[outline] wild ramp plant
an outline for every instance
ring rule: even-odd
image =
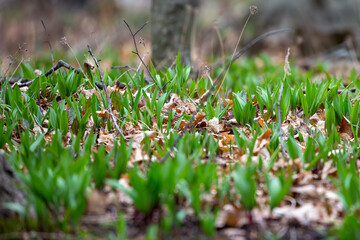
[[[358,225],[356,218],[356,187],[355,168],[342,171],[339,162],[345,166],[355,163],[358,156],[357,144],[359,101],[349,92],[337,94],[342,86],[336,81],[325,84],[312,83],[312,78],[302,77],[297,86],[294,82],[296,76],[288,79],[284,84],[283,94],[284,104],[280,105],[282,122],[291,108],[293,116],[299,117],[301,112],[309,116],[317,115],[318,109],[325,108],[324,124],[328,131],[319,128],[311,129],[307,124],[305,133],[291,125],[286,133],[284,146],[291,160],[285,162],[280,156],[279,130],[273,114],[280,92],[280,67],[265,66],[263,71],[273,71],[268,75],[277,76],[263,82],[253,77],[258,69],[253,58],[247,58],[243,71],[241,64],[234,63],[224,81],[224,97],[231,97],[233,102],[221,102],[223,96],[209,97],[203,103],[195,104],[205,116],[201,122],[193,124],[190,114],[181,112],[181,108],[186,106],[187,100],[194,104],[211,86],[210,79],[195,81],[187,76],[188,67],[180,65],[164,72],[151,69],[164,94],[154,83],[147,86],[143,74],[119,79],[125,82],[126,88],[109,93],[110,101],[104,91],[99,88],[93,96],[86,98],[81,90],[60,93],[55,78],[43,76],[35,79],[26,91],[19,86],[0,88],[3,107],[0,130],[6,137],[1,143],[2,147],[15,149],[9,155],[9,159],[23,180],[29,193],[29,201],[34,206],[38,227],[28,227],[39,230],[42,222],[50,219],[50,223],[42,229],[50,231],[81,232],[81,220],[84,215],[84,203],[93,189],[105,190],[111,184],[113,193],[118,190],[128,195],[133,201],[132,210],[142,213],[144,218],[148,217],[149,228],[148,235],[155,238],[164,233],[174,233],[177,227],[182,227],[192,220],[208,235],[216,235],[215,221],[224,211],[223,206],[227,204],[237,206],[240,212],[268,208],[273,209],[288,206],[288,202],[283,200],[288,195],[294,197],[291,186],[296,187],[299,182],[298,177],[311,172],[317,180],[309,179],[309,185],[318,184],[326,189],[331,183],[321,178],[322,165],[332,159],[337,168],[331,191],[337,187],[346,211],[343,227],[337,234],[345,237],[358,235],[345,235],[347,227],[355,232]],[[108,153],[106,144],[99,144],[99,135],[107,132],[110,136],[116,132],[109,117],[105,117],[98,113],[103,105],[119,113],[116,119],[126,138],[114,138],[113,147]],[[126,226],[132,227],[135,219],[115,203],[117,212],[122,213],[116,221],[119,236],[124,236]],[[343,141],[337,128],[343,116],[350,120],[354,140]],[[232,93],[227,80],[236,75],[241,68],[243,75],[254,75],[233,84],[239,91],[249,86],[248,91]],[[157,133],[155,138],[148,136],[139,142],[131,141],[131,135],[149,128]],[[167,112],[162,110],[172,93],[180,96],[178,105]],[[135,164],[132,143],[140,145],[140,152],[150,160],[143,159]],[[213,117],[218,118],[221,131],[217,133],[205,128]],[[272,136],[262,142],[261,154],[253,156],[260,147],[259,138],[265,131],[272,131]],[[312,198],[296,192],[303,199],[310,199],[321,207],[322,198]],[[112,73],[102,75],[104,83],[114,83]],[[33,125],[39,125],[49,130],[42,132],[35,131]],[[89,80],[85,79],[84,90],[93,90]],[[24,119],[29,122],[25,130],[18,123]],[[38,105],[38,100],[44,100],[44,96],[48,97],[46,105]],[[101,77],[98,72],[93,75],[95,83]],[[271,224],[280,224],[276,219],[270,217]],[[290,117],[281,124],[293,123]],[[68,73],[62,72],[62,76],[66,81]],[[188,84],[177,86],[177,80]],[[251,95],[255,95],[258,105],[252,100]],[[324,92],[320,98],[313,93]],[[302,162],[301,166],[295,165],[299,158]],[[95,121],[93,126],[86,124],[91,120]],[[294,210],[302,206],[300,201]],[[273,113],[269,117],[264,111]],[[262,126],[260,116],[265,120]],[[122,185],[123,181],[130,185]],[[40,90],[41,94],[33,93]]]

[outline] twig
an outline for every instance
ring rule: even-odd
[[[251,41],[244,47],[237,52],[228,62],[221,73],[220,74],[217,78],[219,79],[222,78],[226,71],[232,64],[234,62],[238,59],[249,49],[258,42],[263,39],[272,35],[283,33],[291,33],[295,32],[291,29],[278,29],[280,30],[276,30],[270,31],[261,35],[257,37]],[[222,66],[220,65],[216,65],[212,68],[216,68]]]
[[[251,5],[249,14],[241,31],[234,50],[230,61],[233,61],[234,58],[238,47],[242,38],[244,31],[252,15],[253,16],[257,11],[257,7]],[[230,68],[231,64],[229,64],[226,68],[226,70],[223,76],[217,91],[214,98],[215,100],[215,98],[219,92],[222,87],[222,85]],[[254,11],[252,11],[252,6],[254,9]]]
[[[52,64],[53,68],[55,66],[55,62],[53,53],[53,49],[50,41],[50,35],[47,31],[46,27],[42,19],[41,22],[43,26],[44,30],[47,35],[47,41],[46,41],[49,46],[51,52]]]
[[[221,59],[224,65],[225,63],[225,52],[222,38],[218,28],[217,25],[213,25],[215,26],[213,27],[216,33],[220,46],[221,55]]]
[[[279,96],[277,104],[278,117],[279,131],[280,142],[282,150],[283,157],[285,158],[285,150],[283,138],[283,133],[281,123],[282,125],[281,116],[280,101],[281,101],[283,90],[283,82],[281,82],[281,88],[280,86]]]
[[[67,63],[62,60],[59,60],[57,64],[47,71],[47,72],[43,75],[47,77],[48,76],[53,73],[53,72],[58,70],[58,69],[62,67],[73,70],[77,73],[80,74],[80,73],[85,77],[84,73],[83,73],[82,69],[78,68],[76,68]]]
[[[280,104],[283,92],[283,87],[284,83],[283,83],[286,79],[287,76],[291,75],[291,72],[289,60],[290,52],[290,48],[288,48],[287,53],[285,57],[284,72],[284,76],[282,82],[281,80],[281,84],[279,92],[279,96],[277,104],[278,117],[279,131],[280,142],[282,150],[283,158],[287,157],[286,156],[283,137],[283,132],[281,124],[282,124],[281,117],[281,113]]]
[[[58,63],[46,72],[45,72],[44,76],[48,76],[59,69],[63,67],[67,69],[75,70],[74,71],[78,74],[82,74],[84,78],[85,76],[84,72],[80,68],[76,68],[67,63],[62,60],[59,60]],[[18,84],[19,88],[23,87],[30,86],[34,80],[35,79],[32,79],[28,81],[23,83]],[[100,89],[102,89],[106,86],[102,84],[96,81],[95,80],[95,85]]]
[[[128,23],[127,23],[125,19],[124,22],[129,30],[132,37],[135,49],[136,50],[131,52],[138,56],[139,59],[146,69],[153,82],[155,82],[155,83],[160,90],[162,94],[163,92],[163,90],[162,89],[155,79],[150,70],[148,66],[147,66],[142,58],[139,53],[135,37],[137,33],[138,33],[146,26],[147,22],[144,24],[134,33],[133,32]]]
[[[115,69],[123,69],[127,68],[133,71],[136,71],[136,69],[128,65],[124,65],[120,66],[113,66],[110,68]]]
[[[355,88],[346,88],[344,89],[339,89],[338,88],[337,93],[340,94],[346,90],[348,90],[350,92],[355,93],[357,89]],[[302,91],[305,95],[306,92],[306,89],[302,89]],[[330,90],[329,88],[328,91]]]
[[[121,130],[118,125],[114,115],[112,111],[112,105],[110,97],[107,91],[107,89],[104,82],[101,70],[99,66],[98,60],[97,60],[92,51],[90,46],[88,44],[88,50],[94,61],[98,70],[100,77],[101,82],[104,87],[104,90],[107,98],[108,104],[108,110],[110,114],[112,120],[118,133],[124,138],[124,136]]]

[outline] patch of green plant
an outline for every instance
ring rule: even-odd
[[[269,202],[271,210],[272,210],[281,203],[285,196],[289,190],[292,184],[292,174],[291,174],[286,178],[285,179],[285,174],[283,170],[282,170],[279,175],[272,177],[269,176],[269,174],[265,174],[266,183],[268,190],[269,198]]]
[[[38,228],[49,227],[53,225],[67,232],[72,224],[77,224],[85,211],[86,203],[86,190],[90,184],[91,176],[91,172],[87,167],[89,159],[89,153],[82,154],[75,161],[74,156],[74,152],[71,147],[63,148],[61,134],[59,131],[54,135],[50,144],[44,146],[43,134],[35,137],[26,130],[21,139],[22,143],[18,150],[19,154],[15,152],[9,155],[9,160],[17,166],[17,173],[25,185],[27,190],[29,204],[34,207],[37,218]],[[23,164],[26,168],[28,172],[23,172],[18,167]]]
[[[237,190],[241,197],[241,203],[245,208],[246,209],[250,211],[254,208],[256,204],[256,200],[255,196],[256,192],[256,187],[257,189],[255,176],[256,170],[256,166],[251,164],[248,164],[244,166],[239,166],[241,165],[237,164],[234,171],[233,171],[231,175],[234,181],[235,186]]]
[[[244,124],[252,123],[254,119],[256,111],[256,107],[252,105],[252,101],[247,101],[246,98],[246,93],[247,92],[243,91],[242,92],[234,94],[233,107],[234,116],[236,120],[239,124],[246,125]]]

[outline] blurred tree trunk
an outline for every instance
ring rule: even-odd
[[[152,0],[151,14],[152,14],[151,20],[152,56],[153,63],[158,67],[168,67],[173,63],[176,58],[178,51],[180,51],[183,63],[187,65],[191,65],[191,39],[195,15],[195,11],[199,4],[199,0]]]

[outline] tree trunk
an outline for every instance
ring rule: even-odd
[[[155,66],[160,67],[169,67],[175,61],[178,51],[180,51],[183,63],[187,65],[191,65],[191,38],[195,15],[195,10],[199,4],[199,0],[152,0],[151,19],[152,59]]]

